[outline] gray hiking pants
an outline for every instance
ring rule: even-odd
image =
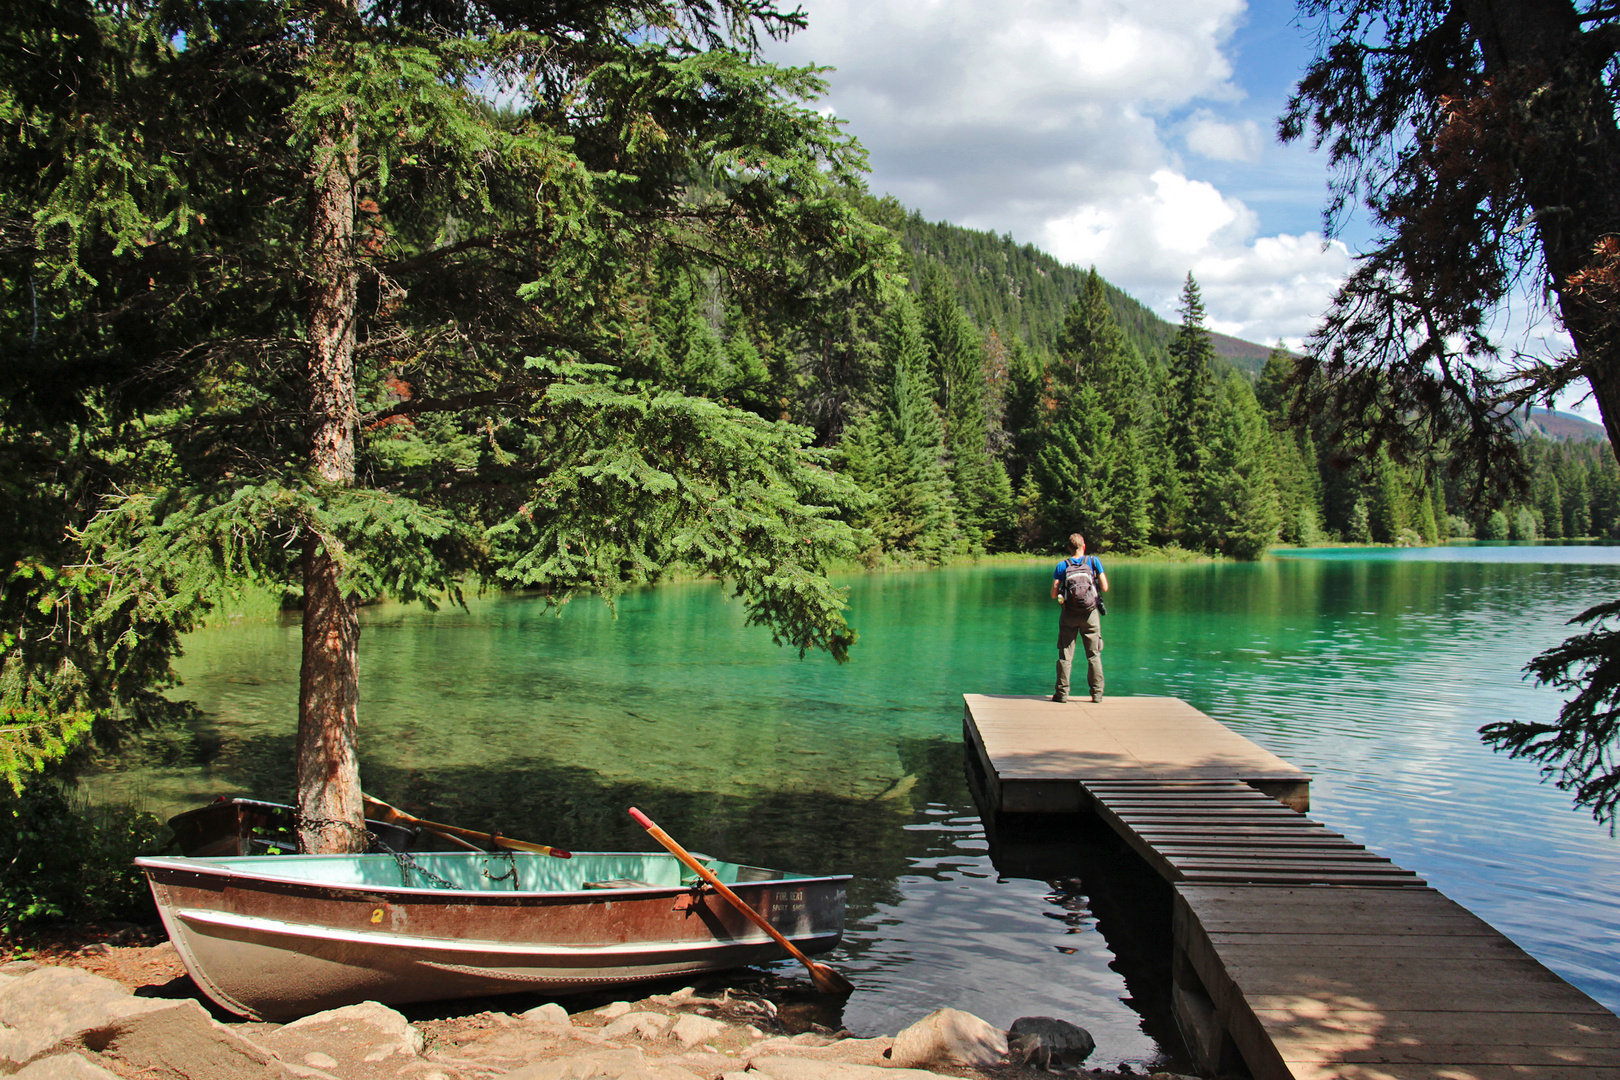
[[[1071,673],[1077,637],[1082,641],[1087,662],[1089,687],[1092,695],[1102,695],[1104,688],[1104,674],[1100,655],[1104,646],[1100,630],[1100,614],[1094,610],[1082,620],[1074,621],[1066,615],[1060,619],[1055,695],[1066,696],[1070,693]]]

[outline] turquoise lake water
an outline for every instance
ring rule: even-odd
[[[1057,617],[1048,595],[1051,562],[849,577],[849,604],[861,637],[848,665],[777,649],[713,583],[671,585],[624,596],[615,615],[597,601],[575,601],[558,617],[537,597],[497,597],[434,613],[392,605],[365,611],[362,644],[362,775],[370,792],[422,815],[582,850],[651,848],[624,808],[637,804],[692,850],[797,871],[854,873],[846,943],[828,959],[859,986],[840,1019],[858,1034],[890,1033],[943,1004],[969,1010],[999,1025],[1028,1014],[1063,1016],[1091,1029],[1100,1047],[1090,1064],[1175,1062],[1151,967],[1152,937],[1120,917],[1152,890],[1094,837],[1066,849],[1073,873],[1033,869],[992,850],[963,778],[962,693],[1050,693]],[[1522,680],[1523,664],[1570,633],[1566,619],[1620,593],[1620,547],[1480,547],[1297,552],[1253,564],[1110,564],[1105,658],[1110,695],[1177,695],[1313,774],[1312,816],[1416,872],[1613,1010],[1620,1007],[1620,844],[1524,763],[1481,746],[1476,729],[1497,718],[1553,719],[1561,699]],[[179,668],[204,715],[188,748],[169,764],[108,772],[91,780],[98,797],[131,796],[165,815],[225,793],[288,799],[296,711],[298,626],[243,623],[193,634]]]

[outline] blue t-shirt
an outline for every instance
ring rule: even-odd
[[[1091,564],[1094,577],[1102,577],[1105,572],[1100,562],[1095,556],[1088,555],[1081,557]],[[1057,565],[1054,576],[1055,581],[1061,586],[1064,579],[1066,570],[1072,560],[1067,558]]]

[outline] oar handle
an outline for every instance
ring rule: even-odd
[[[429,821],[413,816],[371,796],[362,794],[364,802],[382,811],[387,821],[411,824],[445,836],[466,841],[475,841],[511,850],[536,853],[563,859],[572,858],[571,852],[563,849]]]
[[[723,897],[800,961],[808,966],[812,964],[808,957],[753,908],[738,896],[713,873],[637,808],[631,807],[628,812],[639,824],[683,863],[719,892]]]

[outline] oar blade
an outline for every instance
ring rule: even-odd
[[[856,990],[855,986],[835,969],[821,963],[810,963],[809,970],[812,981],[818,991],[827,995],[848,997]]]

